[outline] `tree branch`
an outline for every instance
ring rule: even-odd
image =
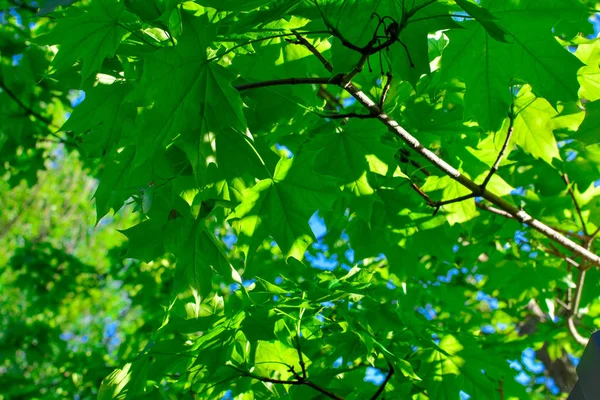
[[[582,267],[588,269],[593,265],[600,266],[600,257],[538,220],[534,218],[524,211],[474,182],[423,145],[397,122],[389,116],[372,100],[363,92],[355,86],[347,79],[352,73],[345,75],[337,75],[331,78],[294,78],[257,83],[238,86],[238,90],[284,84],[316,83],[337,84],[351,95],[393,133],[411,148],[427,160],[440,171],[471,191],[476,196],[482,197],[516,220],[531,227],[550,239],[578,255],[588,262]],[[419,9],[431,4],[433,0],[419,6]],[[363,56],[357,66],[364,64]],[[410,10],[413,14],[418,10]]]
[[[425,147],[413,136],[379,108],[368,96],[350,82],[343,86],[349,93],[371,113],[376,114],[378,120],[382,123],[410,147],[434,165],[439,170],[477,195],[482,197],[501,209],[523,224],[530,226],[545,236],[585,259],[589,262],[588,269],[591,265],[600,266],[600,257],[564,236],[540,221],[486,189],[483,189],[473,181],[465,176],[434,153]]]
[[[388,362],[389,370],[389,371],[385,379],[376,392],[371,398],[371,400],[375,400],[382,394],[385,389],[386,386],[390,380],[394,373],[394,369],[391,363]]]

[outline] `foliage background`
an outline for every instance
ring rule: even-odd
[[[351,80],[373,99],[383,98],[383,109],[430,149],[471,179],[481,182],[495,162],[504,141],[509,149],[486,188],[562,232],[563,236],[592,249],[598,225],[600,59],[595,1],[324,1],[318,6],[308,1],[151,1],[78,1],[14,2],[0,0],[0,158],[0,264],[4,265],[0,279],[0,398],[338,398],[563,398],[575,381],[574,367],[583,348],[566,325],[573,317],[584,338],[597,328],[600,311],[597,268],[528,227],[480,208],[490,204],[478,196],[440,207],[432,203],[470,194],[468,190],[432,168],[373,118],[348,92],[322,81],[363,66]],[[377,31],[383,44],[395,33],[378,25],[373,12],[402,24],[398,39],[365,59],[340,38],[364,47]],[[308,84],[269,85],[265,81],[304,77]],[[333,66],[330,74],[311,50],[321,53]],[[578,282],[579,270],[586,270],[585,286]]]

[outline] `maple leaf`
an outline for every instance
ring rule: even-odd
[[[92,2],[90,10],[65,18],[59,19],[55,28],[47,35],[41,38],[40,41],[47,44],[60,44],[59,50],[51,65],[59,72],[71,67],[76,60],[82,59],[82,81],[86,80],[92,73],[98,71],[102,65],[103,60],[114,55],[121,41],[128,31],[124,24],[131,20],[132,16],[127,13],[123,4],[115,0],[100,0]]]

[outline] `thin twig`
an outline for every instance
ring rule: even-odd
[[[291,33],[285,33],[274,35],[267,36],[255,39],[245,41],[236,45],[232,46],[231,48],[227,49],[221,54],[215,56],[208,59],[208,61],[212,61],[220,59],[227,54],[230,53],[239,48],[255,43],[272,39],[283,38],[297,35],[293,32]],[[329,31],[315,31],[311,32],[306,32],[303,34],[318,34],[329,33]],[[236,39],[229,39],[225,38],[218,41],[223,42],[234,42]]]
[[[565,172],[562,176],[564,181],[567,186],[567,189],[572,200],[573,204],[575,208],[581,224],[582,230],[585,235],[588,235],[587,227],[583,216],[582,211],[576,197],[571,183],[568,176]]]
[[[385,389],[386,386],[390,380],[394,373],[394,369],[391,363],[388,362],[389,370],[389,371],[385,379],[373,396],[372,395],[371,400],[375,400],[382,394]]]
[[[272,86],[290,85],[309,84],[325,84],[338,85],[341,80],[341,75],[330,77],[307,77],[278,79],[274,80],[270,80],[239,85],[234,87],[239,91],[247,90]]]
[[[301,334],[301,327],[302,319],[305,309],[306,308],[301,308],[299,314],[298,322],[296,326],[296,347],[299,359],[299,363],[301,367],[302,377],[305,381],[307,378],[307,373],[303,355],[301,348],[301,344],[300,340]],[[305,295],[303,292],[302,297],[304,300]]]
[[[567,326],[571,335],[576,341],[578,343],[582,345],[587,345],[588,339],[582,336],[579,332],[575,324],[575,319],[578,315],[580,306],[582,293],[585,281],[586,273],[587,270],[586,265],[588,263],[582,256],[581,267],[577,269],[579,273],[574,292],[569,305],[569,311],[567,321]],[[590,250],[594,240],[593,236],[583,244],[589,250]],[[568,177],[564,175],[567,185],[568,183]],[[574,199],[575,204],[577,204],[576,200]]]
[[[431,200],[431,198],[417,186],[414,182],[410,182],[410,186],[425,200],[427,204],[431,206],[433,204],[435,204],[435,202]]]
[[[550,248],[547,248],[542,246],[542,250],[546,253],[553,255],[557,257],[565,260],[569,265],[578,269],[580,268],[580,264],[571,258],[562,253],[554,246],[550,243]]]
[[[323,99],[326,103],[326,108],[333,111],[337,110],[337,109],[343,105],[339,98],[338,98],[333,94],[326,89],[324,85],[323,85],[319,87],[317,94],[317,95]]]
[[[500,397],[500,400],[505,400],[505,396],[504,392],[503,381],[501,378],[499,381],[499,387],[498,389]]]
[[[475,194],[471,193],[471,194],[464,195],[459,197],[448,200],[441,201],[435,202],[433,206],[438,208],[442,206],[451,204],[459,202],[470,199],[475,197]]]
[[[333,72],[333,67],[331,64],[317,49],[295,30],[292,30],[292,32],[295,36],[297,40],[297,44],[304,46],[316,56],[323,65],[329,72]]]
[[[233,365],[229,364],[228,366],[234,369],[244,376],[264,382],[278,384],[301,385],[303,384],[300,380],[283,380],[260,376],[245,370],[239,368]]]
[[[137,32],[130,29],[126,26],[120,23],[117,23],[117,25],[131,33],[132,35],[136,37],[144,43],[150,46],[155,49],[159,49],[160,47],[150,42],[142,35],[141,35]]]
[[[569,315],[567,319],[567,324],[569,332],[576,341],[578,343],[582,345],[587,345],[588,339],[582,336],[578,331],[574,319],[578,312],[581,299],[581,296],[585,280],[586,270],[582,268],[579,271],[578,281],[577,281],[574,295],[573,299],[573,303],[569,311]]]
[[[490,169],[490,170],[484,180],[480,186],[484,190],[494,174],[499,168],[501,162],[508,148],[509,143],[514,129],[514,104],[511,104],[509,114],[509,124],[506,137],[501,149],[497,157],[495,162]]]
[[[0,81],[0,88],[7,93],[7,95],[13,99],[26,113],[26,115],[30,115],[50,126],[52,126],[58,129],[60,127],[54,124],[50,119],[43,116],[24,103],[6,86],[4,82]]]

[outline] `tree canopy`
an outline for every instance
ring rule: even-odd
[[[600,47],[596,0],[53,0],[0,0],[0,264],[0,322],[0,399],[402,399],[511,399],[565,397],[576,381],[575,366],[591,333],[600,325],[600,258],[595,239],[600,230]]]

